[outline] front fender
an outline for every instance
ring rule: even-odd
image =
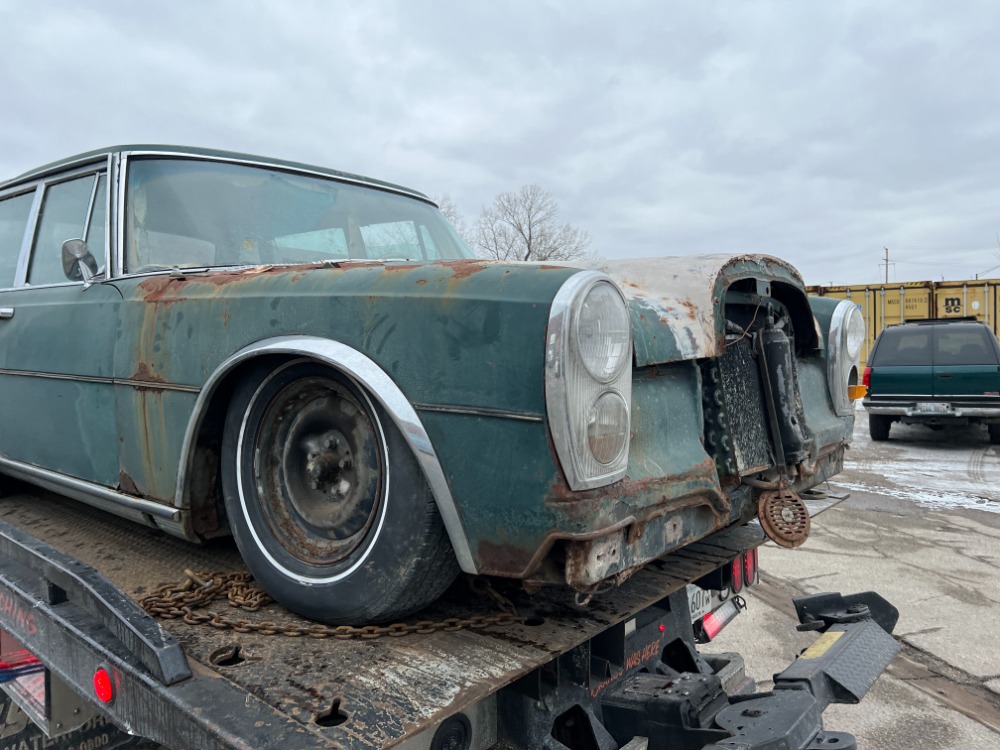
[[[378,401],[390,416],[416,457],[427,480],[440,513],[458,562],[464,573],[478,573],[469,542],[439,460],[425,428],[412,405],[396,384],[382,368],[363,353],[340,342],[313,336],[287,335],[259,341],[244,347],[222,362],[209,377],[201,391],[186,429],[175,497],[175,506],[184,509],[192,507],[187,485],[194,468],[197,439],[202,423],[220,386],[237,367],[261,356],[302,356],[327,364],[353,379]]]

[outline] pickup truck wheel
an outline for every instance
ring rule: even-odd
[[[224,431],[222,474],[225,503],[231,527],[244,560],[257,581],[279,602],[306,617],[334,624],[359,624],[402,617],[438,598],[458,574],[457,564],[430,490],[412,452],[388,416],[351,379],[319,364],[298,362],[243,380],[233,394]]]
[[[875,415],[869,414],[869,430],[870,436],[873,441],[885,441],[889,439],[889,435],[892,422],[890,417],[879,415]]]
[[[990,444],[1000,444],[1000,424],[990,424],[986,426],[988,427],[989,439]]]

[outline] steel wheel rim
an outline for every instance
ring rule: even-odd
[[[258,509],[271,535],[286,553],[299,562],[314,566],[330,566],[347,560],[364,547],[384,507],[386,459],[381,427],[372,413],[354,390],[336,379],[312,375],[285,383],[270,397],[252,437],[252,478],[256,491]]]

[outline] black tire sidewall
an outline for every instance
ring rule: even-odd
[[[414,461],[411,450],[384,410],[348,379],[329,368],[313,363],[297,363],[255,378],[245,379],[234,391],[223,437],[222,474],[224,496],[229,522],[241,553],[256,580],[278,601],[290,609],[316,619],[331,622],[367,621],[403,595],[419,558],[424,526],[422,520],[428,509],[426,485],[422,476],[412,476]],[[270,399],[280,388],[298,378],[318,375],[339,381],[370,406],[370,417],[380,428],[385,441],[389,486],[383,493],[381,527],[376,519],[361,546],[344,560],[329,566],[311,566],[291,556],[271,533],[260,512],[255,488],[247,482],[245,510],[240,498],[238,463],[245,468],[251,457],[238,455],[240,430],[245,421],[248,431],[255,429]],[[253,531],[274,558],[290,572],[274,566],[257,543]],[[364,562],[357,566],[358,557],[365,555]]]

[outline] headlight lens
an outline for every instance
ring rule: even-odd
[[[860,353],[864,338],[865,332],[863,317],[856,307],[852,307],[849,314],[845,334],[845,346],[848,357],[852,360],[856,360]]]
[[[608,465],[620,457],[627,443],[629,426],[629,416],[627,404],[619,394],[614,392],[606,392],[599,397],[590,410],[587,427],[587,434],[590,451],[599,464]]]
[[[555,296],[551,305],[546,344],[545,395],[550,434],[568,485],[574,492],[612,484],[626,475],[629,454],[632,372],[631,368],[632,342],[629,309],[622,292],[607,275],[595,271],[580,271],[566,280]]]
[[[618,374],[629,359],[631,343],[631,330],[627,307],[623,306],[618,292],[609,284],[601,283],[593,286],[583,299],[576,323],[576,339],[581,359],[588,372],[600,382],[607,383]]]

